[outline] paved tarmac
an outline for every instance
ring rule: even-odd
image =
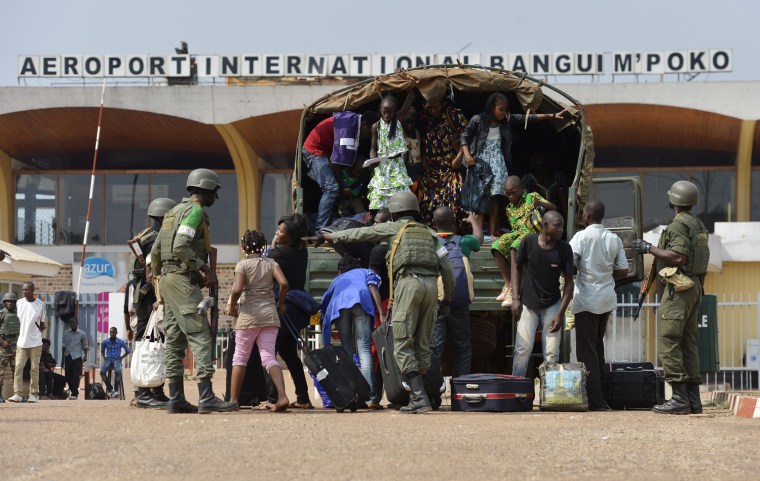
[[[649,412],[555,413],[538,412],[503,414],[436,412],[420,415],[403,415],[393,410],[336,414],[333,410],[292,410],[286,413],[245,410],[235,413],[200,415],[170,415],[164,412],[131,408],[128,400],[86,401],[81,397],[76,401],[42,401],[36,404],[0,404],[0,438],[6,441],[0,451],[0,480],[249,480],[253,479],[280,480],[490,479],[619,480],[753,479],[758,469],[757,445],[760,438],[760,420],[737,419],[720,409],[707,409],[714,417],[664,416]],[[194,381],[185,382],[190,400],[198,400]],[[217,393],[223,392],[223,381],[216,376]]]

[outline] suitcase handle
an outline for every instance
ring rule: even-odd
[[[462,399],[469,403],[477,403],[481,402],[486,399],[487,396],[484,394],[480,394],[469,393],[465,394],[462,394]]]

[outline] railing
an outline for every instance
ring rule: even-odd
[[[753,300],[751,295],[743,294],[719,297],[717,304],[717,331],[718,369],[714,372],[703,373],[703,382],[717,388],[722,384],[730,384],[732,389],[758,389],[758,378],[760,378],[760,366],[756,358],[748,359],[748,346],[760,336],[760,292]],[[656,366],[660,365],[658,347],[659,320],[656,314],[659,301],[656,296],[653,302],[644,302],[638,321],[633,322],[633,315],[638,304],[635,296],[621,296],[618,300],[618,307],[611,315],[605,338],[605,353],[608,361],[653,362]],[[699,323],[708,322],[700,318]]]

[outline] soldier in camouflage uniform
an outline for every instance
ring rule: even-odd
[[[142,250],[147,257],[141,261],[132,253],[129,263],[133,280],[134,296],[129,303],[129,311],[137,317],[136,331],[133,336],[135,341],[141,341],[153,310],[157,307],[157,298],[153,283],[153,275],[150,265],[150,253],[162,224],[164,216],[169,210],[176,206],[176,202],[168,198],[156,198],[149,204],[147,213],[152,225],[138,234],[133,240],[139,240]],[[152,388],[136,388],[136,398],[135,405],[139,408],[165,408],[168,399],[164,393],[163,386]],[[129,326],[128,330],[132,336],[132,331]]]
[[[653,408],[655,412],[669,414],[697,414],[703,412],[699,390],[701,382],[697,344],[698,315],[703,291],[703,285],[709,259],[708,234],[703,222],[690,211],[698,202],[698,189],[693,183],[686,181],[676,181],[668,192],[669,202],[677,215],[661,235],[657,248],[642,240],[635,241],[634,246],[638,253],[650,253],[655,257],[657,273],[666,267],[676,267],[679,273],[693,281],[692,287],[678,291],[672,282],[665,285],[658,312],[659,326],[658,350],[666,380],[672,386],[673,394],[670,400]]]
[[[422,377],[430,367],[432,354],[430,345],[436,318],[448,317],[449,305],[454,285],[454,279],[446,250],[435,232],[414,220],[419,217],[420,209],[416,196],[407,190],[390,196],[389,205],[392,221],[372,226],[331,233],[322,233],[319,237],[336,242],[387,241],[394,244],[397,235],[405,225],[411,224],[402,235],[393,255],[393,270],[389,269],[389,275],[393,276],[392,315],[392,328],[394,339],[394,356],[402,374],[406,376],[411,392],[409,405],[401,408],[403,413],[421,413],[433,409],[425,391]],[[437,279],[441,275],[444,287],[444,299],[436,306],[438,296]],[[390,264],[391,257],[391,247],[387,259]]]
[[[209,220],[204,208],[213,205],[218,196],[219,176],[209,169],[196,169],[190,173],[186,184],[191,196],[167,212],[151,252],[152,271],[161,273],[159,288],[164,304],[164,324],[166,332],[166,373],[169,380],[170,398],[166,408],[169,413],[183,413],[194,412],[205,413],[238,410],[237,404],[224,402],[215,396],[211,381],[214,371],[212,360],[212,338],[208,321],[198,313],[198,305],[203,299],[200,287],[215,285],[217,281],[215,273],[207,262],[211,246],[208,228]],[[184,370],[182,362],[188,343],[192,350],[197,371],[199,394],[199,406],[194,406],[185,399],[183,382]]]
[[[5,382],[12,382],[15,368],[16,343],[20,330],[20,323],[16,311],[16,306],[17,296],[13,293],[6,293],[3,297],[3,304],[4,308],[0,311],[0,404],[5,402],[2,396],[2,388]]]

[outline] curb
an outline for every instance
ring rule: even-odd
[[[754,419],[760,419],[760,402],[758,402],[758,393],[749,394],[740,392],[734,392],[716,391],[712,393],[712,401],[715,403],[727,404],[729,408],[735,416],[742,418]]]

